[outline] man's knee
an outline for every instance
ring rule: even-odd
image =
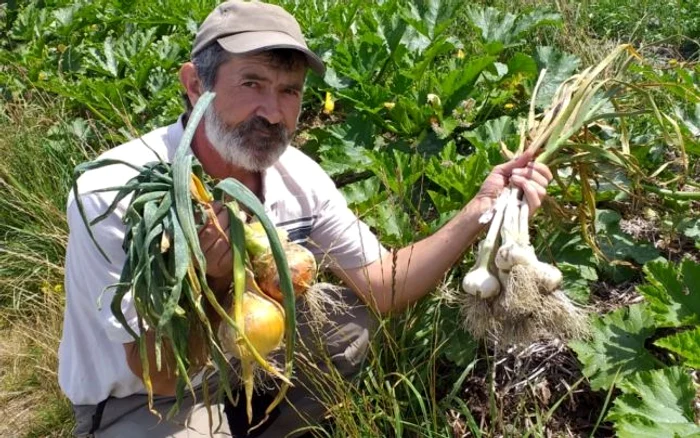
[[[312,346],[310,353],[315,356],[320,353],[327,354],[337,371],[344,377],[351,377],[359,372],[368,353],[373,336],[378,326],[378,321],[374,312],[357,297],[351,289],[325,284],[318,284],[315,292],[324,294],[323,302],[317,308],[323,309],[321,316],[328,319],[320,324],[316,321],[310,320],[313,316],[304,311],[300,311],[299,338],[308,347],[310,342]],[[316,356],[315,360],[322,359]]]

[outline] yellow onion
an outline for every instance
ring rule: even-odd
[[[285,316],[283,308],[277,303],[270,299],[254,292],[246,291],[243,295],[242,311],[243,319],[242,324],[239,322],[246,337],[260,356],[265,357],[281,345],[285,329]],[[240,360],[242,375],[242,380],[244,384],[246,400],[246,410],[248,421],[252,422],[252,396],[254,388],[254,376],[255,360],[251,351],[237,331],[228,324],[222,324],[219,329],[219,336],[223,349]],[[230,312],[235,313],[235,304]]]
[[[243,296],[243,308],[244,322],[243,331],[259,354],[264,357],[280,346],[284,335],[285,319],[284,311],[279,304],[267,298],[252,292],[246,291]],[[239,359],[248,361],[253,359],[248,349],[238,335],[235,329],[224,323],[219,327],[219,337],[223,348]]]
[[[256,258],[266,253],[271,251],[269,241],[266,233],[260,222],[253,222],[244,226],[245,236],[246,248],[253,258]],[[276,228],[277,235],[282,243],[288,242],[288,233],[283,228]]]
[[[295,296],[299,296],[306,292],[313,283],[316,277],[317,267],[315,259],[313,255],[308,249],[301,245],[287,241],[284,245],[285,254],[290,269]],[[267,252],[262,255],[253,259],[253,268],[256,280],[261,290],[266,294],[277,301],[282,302],[283,296],[276,264],[271,252]]]
[[[246,248],[251,258],[255,280],[262,291],[270,297],[281,303],[283,299],[277,267],[272,254],[268,237],[260,223],[255,222],[245,226],[245,236]],[[316,261],[312,253],[301,245],[289,241],[287,232],[280,228],[276,229],[279,238],[282,243],[291,274],[293,287],[296,296],[302,296],[314,281],[317,271]]]

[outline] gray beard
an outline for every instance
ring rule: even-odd
[[[226,163],[254,172],[260,172],[270,167],[276,162],[286,149],[289,142],[289,135],[283,124],[269,124],[263,117],[255,116],[232,128],[227,125],[219,116],[211,104],[205,112],[204,118],[205,124],[205,131],[207,138],[217,152]],[[257,131],[263,131],[269,135],[262,135]]]

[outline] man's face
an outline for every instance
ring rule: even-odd
[[[205,113],[205,131],[209,141],[222,159],[229,163],[250,171],[261,171],[274,164],[287,147],[291,136],[295,130],[300,110],[305,72],[305,65],[300,65],[288,70],[271,65],[265,56],[246,56],[233,58],[225,63],[219,68],[214,88],[216,97]]]

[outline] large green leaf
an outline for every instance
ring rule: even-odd
[[[621,215],[615,211],[601,209],[596,211],[596,217],[595,224],[597,232],[597,240],[600,248],[609,260],[632,260],[640,264],[643,264],[656,259],[661,255],[652,244],[647,242],[635,241],[633,237],[621,230],[620,225]]]
[[[420,33],[434,40],[448,28],[456,16],[457,9],[462,2],[455,0],[427,0],[419,2],[409,2],[409,6],[403,11],[404,19]]]
[[[655,342],[655,345],[665,348],[674,352],[682,357],[685,365],[695,368],[700,368],[700,327],[697,327],[693,330],[687,331],[676,334],[660,339]]]
[[[700,427],[695,424],[692,403],[695,396],[695,389],[692,381],[685,370],[679,367],[672,367],[663,369],[636,373],[619,385],[624,394],[616,399],[607,419],[614,422],[617,435],[622,438],[640,438],[679,437],[700,436]]]
[[[414,240],[415,236],[412,231],[411,222],[411,218],[405,209],[389,203],[384,203],[374,206],[367,216],[362,219],[379,234],[384,242],[391,246],[396,246],[410,242]]]
[[[700,324],[700,264],[687,259],[682,262],[680,269],[671,263],[661,261],[648,263],[644,268],[648,284],[639,286],[638,290],[648,301],[656,319],[663,325],[675,327]]]
[[[88,51],[92,56],[91,62],[89,65],[100,72],[110,75],[114,77],[118,77],[118,63],[114,55],[114,50],[111,36],[105,39],[103,46],[103,56],[99,54],[97,50],[93,48]]]
[[[475,129],[467,132],[464,135],[477,149],[487,151],[494,148],[498,148],[501,141],[509,145],[510,140],[517,139],[517,127],[513,120],[507,116],[503,116],[497,119],[493,119],[489,120]]]
[[[488,170],[488,163],[485,153],[481,152],[465,157],[457,154],[454,142],[450,142],[440,154],[439,156],[431,157],[426,166],[425,173],[428,178],[442,188],[445,192],[429,191],[432,200],[437,207],[440,214],[459,209],[475,195]]]
[[[681,121],[683,126],[687,129],[691,137],[695,139],[700,139],[700,103],[696,103],[694,111],[689,111],[687,112],[680,108],[676,108],[675,112],[677,117]],[[700,155],[700,142],[692,142],[685,148],[690,152],[696,155]]]
[[[371,125],[367,120],[356,116],[353,120],[364,121],[364,126],[368,126],[363,130],[355,128],[360,125],[353,123],[332,126],[325,129],[315,129],[306,134],[311,138],[304,146],[304,151],[318,159],[325,170],[331,177],[348,172],[363,172],[371,161],[367,149],[371,146],[374,139],[370,137],[374,134],[374,129],[367,125]]]
[[[535,59],[540,69],[547,69],[547,73],[537,95],[536,100],[537,106],[541,108],[545,107],[551,104],[552,99],[558,86],[575,72],[579,66],[580,60],[575,56],[561,51],[552,47],[538,47],[536,50]]]
[[[636,372],[650,370],[656,368],[659,363],[645,347],[645,342],[653,333],[655,328],[653,316],[645,304],[637,304],[627,308],[620,309],[602,317],[594,316],[591,325],[592,334],[590,339],[585,341],[575,341],[570,343],[571,348],[576,352],[579,360],[583,365],[583,374],[590,379],[591,388],[595,390],[606,389],[626,377]]]
[[[677,231],[681,233],[688,238],[693,239],[700,244],[700,218],[684,217],[675,227]]]
[[[440,95],[444,101],[444,113],[449,114],[464,100],[472,94],[476,82],[483,70],[492,64],[496,58],[491,56],[484,56],[472,59],[464,66],[456,70],[451,71],[444,77],[440,78]]]
[[[523,36],[528,32],[533,30],[538,27],[545,25],[559,24],[561,17],[557,14],[536,10],[530,13],[521,15],[515,15],[490,7],[484,8],[476,6],[472,6],[467,9],[467,14],[472,24],[478,28],[483,42],[493,49],[492,53],[495,53],[505,48],[521,43]]]
[[[381,183],[377,177],[369,177],[369,178],[349,184],[343,186],[340,190],[351,208],[379,199],[382,199],[386,196],[380,191]]]
[[[589,299],[590,293],[589,283],[598,280],[598,276],[595,269],[590,266],[584,265],[574,265],[566,262],[556,263],[563,275],[563,289],[569,297],[581,303],[587,303]]]
[[[403,199],[408,199],[413,187],[420,179],[423,175],[424,171],[424,163],[422,159],[419,155],[403,152],[397,149],[379,152],[372,154],[372,162],[368,167],[382,182],[386,189],[397,195]]]
[[[536,77],[538,73],[538,67],[536,61],[529,55],[522,53],[515,53],[508,61],[507,65],[508,67],[507,78],[517,74],[521,74],[527,77]]]
[[[586,243],[577,230],[569,231],[556,231],[552,233],[545,245],[538,249],[538,258],[548,262],[567,263],[576,267],[580,271],[577,275],[587,279],[597,279],[597,275],[596,270],[598,266],[598,261],[592,249]]]

